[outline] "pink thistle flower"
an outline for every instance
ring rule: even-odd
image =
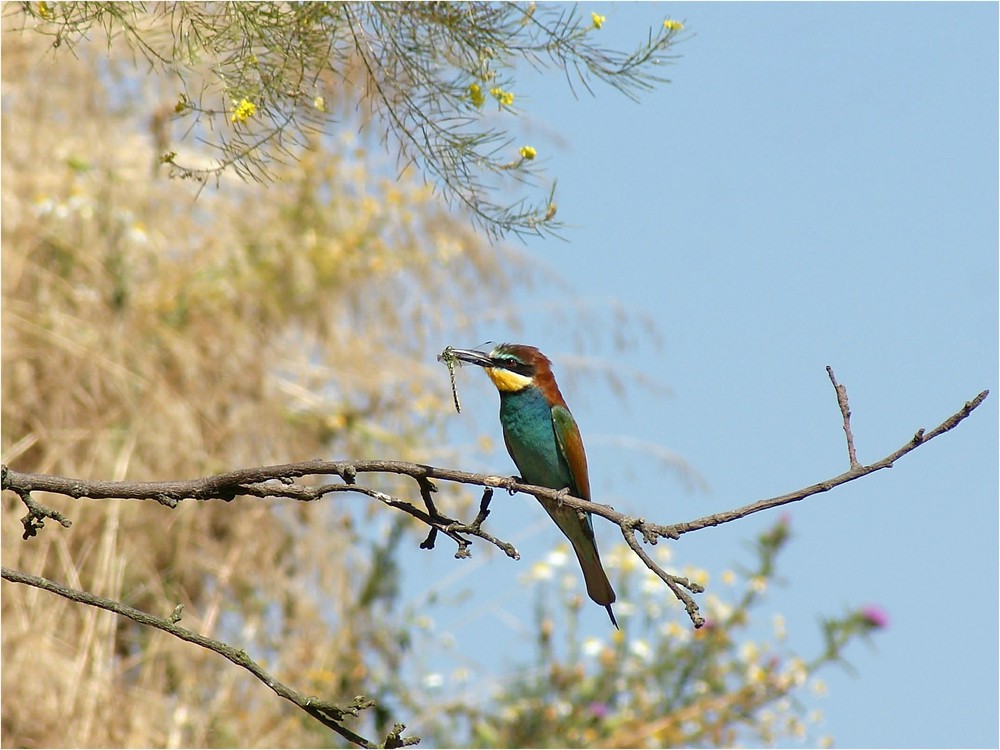
[[[863,621],[869,626],[874,629],[886,629],[889,625],[889,618],[885,610],[877,605],[868,605],[860,609],[859,613]]]

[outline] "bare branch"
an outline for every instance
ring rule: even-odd
[[[880,470],[892,467],[898,459],[930,440],[954,428],[982,403],[989,393],[986,389],[964,405],[964,407],[928,433],[921,427],[910,440],[899,449],[873,464],[859,466],[835,477],[798,490],[746,505],[731,511],[711,515],[689,522],[662,528],[662,535],[674,538],[682,534],[710,526],[715,526],[742,518],[752,514],[804,499],[813,495],[828,491],[833,488]]]
[[[634,534],[641,533],[646,544],[655,544],[659,538],[678,539],[681,535],[712,526],[716,526],[815,495],[893,465],[898,459],[937,436],[954,428],[984,401],[989,392],[985,390],[930,432],[920,429],[904,446],[871,465],[861,465],[853,455],[853,437],[850,431],[846,389],[835,381],[832,370],[828,371],[837,391],[852,457],[852,469],[837,476],[788,493],[687,522],[663,525],[627,516],[606,505],[575,498],[562,491],[526,484],[510,477],[479,474],[400,461],[382,460],[336,461],[315,460],[274,466],[249,468],[195,480],[156,482],[129,482],[89,481],[19,472],[3,467],[3,489],[16,492],[32,512],[55,518],[67,526],[69,521],[53,512],[32,511],[31,491],[45,491],[76,498],[153,500],[171,509],[185,499],[230,501],[237,496],[278,497],[310,502],[336,492],[358,492],[406,513],[430,527],[430,533],[420,547],[432,549],[438,532],[446,534],[458,545],[457,558],[469,557],[471,543],[467,536],[475,536],[503,550],[511,559],[520,559],[514,546],[482,530],[494,487],[556,501],[597,515],[619,526],[627,542],[645,564],[665,582],[684,605],[695,627],[704,623],[692,598],[682,589],[701,594],[701,587],[663,571],[642,549]],[[432,479],[486,487],[477,517],[468,525],[440,513],[430,497],[435,488]],[[358,474],[389,473],[413,477],[419,486],[426,512],[409,502],[356,482]],[[310,475],[337,476],[344,482],[311,487],[294,484],[297,479]]]
[[[135,621],[140,624],[162,630],[181,639],[216,653],[248,671],[280,697],[292,703],[321,723],[354,744],[366,748],[376,748],[376,744],[347,729],[341,722],[346,717],[357,717],[362,710],[376,706],[375,702],[363,696],[357,696],[344,706],[312,697],[306,697],[277,680],[249,657],[245,651],[179,626],[177,622],[181,619],[180,607],[176,607],[168,619],[160,618],[118,602],[86,592],[65,587],[50,580],[2,567],[2,579],[31,586],[56,594],[72,601],[106,610]],[[403,725],[397,725],[385,740],[385,747],[399,747],[416,743],[416,738],[401,738]]]

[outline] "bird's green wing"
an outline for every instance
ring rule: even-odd
[[[542,502],[543,505],[572,544],[583,571],[589,595],[596,602],[605,606],[613,624],[617,625],[611,605],[617,598],[601,563],[590,513],[583,513],[555,503]],[[590,487],[586,457],[580,432],[574,418],[567,408],[557,404],[551,409],[554,431],[559,449],[569,468],[575,487],[574,494],[584,500],[590,500]]]
[[[554,405],[551,410],[554,430],[559,448],[570,470],[575,486],[577,496],[585,500],[590,500],[590,489],[588,469],[586,456],[580,432],[576,422],[570,411],[566,407],[559,405]]]

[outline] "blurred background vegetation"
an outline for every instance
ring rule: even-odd
[[[556,221],[551,194],[528,208],[511,190],[531,178],[530,159],[490,124],[481,138],[471,131],[482,105],[461,74],[440,83],[455,96],[434,105],[431,84],[397,62],[403,55],[443,49],[501,93],[489,104],[503,116],[509,77],[502,42],[536,21],[534,5],[310,6],[296,15],[285,6],[161,6],[152,14],[123,5],[30,3],[4,6],[2,122],[2,456],[20,471],[109,479],[188,479],[233,468],[315,458],[383,457],[446,464],[465,448],[445,445],[442,425],[453,409],[445,372],[433,357],[441,342],[461,342],[474,321],[488,314],[517,330],[509,290],[547,277],[529,258],[490,238]],[[566,552],[558,549],[528,577],[538,597],[536,664],[510,665],[509,688],[485,696],[467,688],[443,697],[409,676],[422,644],[421,614],[399,609],[398,554],[425,534],[401,514],[378,536],[365,526],[366,515],[388,513],[359,499],[302,505],[291,502],[184,503],[175,510],[135,502],[41,500],[73,518],[71,530],[51,526],[27,543],[20,539],[21,502],[9,492],[3,496],[3,563],[164,616],[183,602],[185,627],[239,646],[297,691],[339,701],[364,693],[380,703],[358,720],[358,731],[375,738],[402,720],[430,746],[713,745],[803,737],[809,717],[793,698],[821,664],[839,658],[839,645],[880,625],[860,612],[826,620],[828,651],[807,661],[785,652],[779,621],[769,644],[741,637],[788,533],[781,523],[758,541],[756,557],[725,582],[732,601],[708,598],[709,626],[695,633],[677,612],[658,609],[663,593],[621,548],[607,554],[619,588],[648,603],[641,627],[608,641],[573,641],[568,652],[551,649],[553,609],[575,613],[580,595],[557,584]],[[341,746],[341,740],[217,656],[158,632],[37,590],[3,584],[3,746]],[[451,151],[422,151],[399,131],[424,127],[417,114],[392,123],[395,103],[404,98],[438,125],[462,111],[454,154],[483,152],[485,174],[501,178],[493,194],[474,176],[441,177]],[[596,19],[561,9],[551,24],[587,54]],[[391,93],[352,30],[366,29],[397,64]],[[342,61],[315,77],[288,41],[304,29],[314,49]],[[638,49],[637,67],[679,29],[666,27]],[[483,676],[448,676],[473,685]]]

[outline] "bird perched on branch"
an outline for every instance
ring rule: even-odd
[[[487,354],[478,350],[447,349],[446,354],[457,360],[481,366],[500,393],[500,418],[506,447],[524,482],[558,490],[566,489],[574,497],[590,501],[590,489],[586,455],[578,426],[565,402],[552,373],[550,360],[535,347],[518,344],[500,344]],[[572,508],[557,501],[538,497],[539,501],[571,543],[581,566],[590,598],[606,608],[613,624],[618,627],[611,605],[617,598],[600,561],[590,513]]]

